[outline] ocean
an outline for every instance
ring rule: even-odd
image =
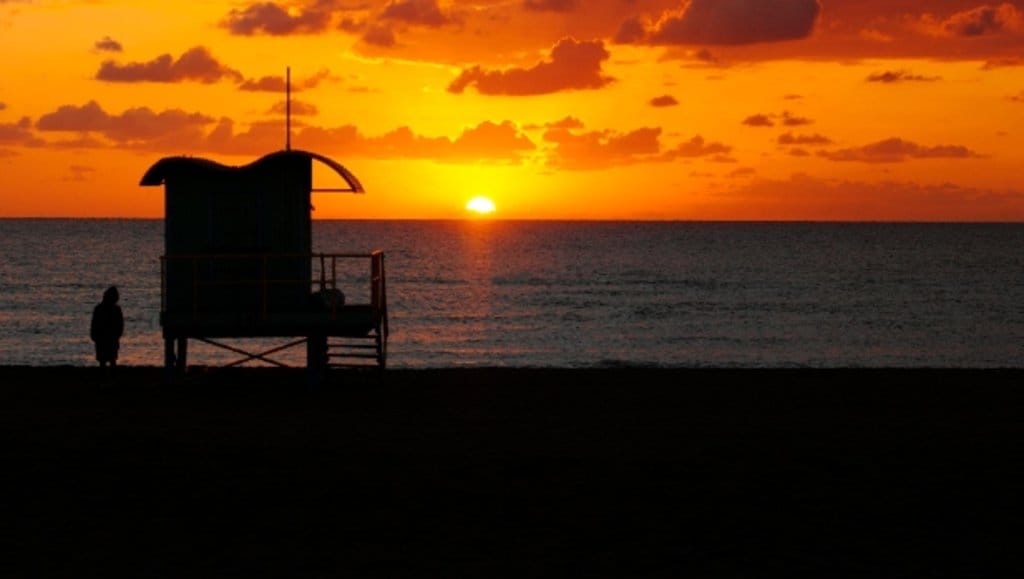
[[[1024,224],[931,224],[540,222],[466,221],[314,221],[315,252],[385,252],[390,320],[389,367],[410,368],[467,366],[486,367],[1021,367],[1024,363]],[[161,365],[163,349],[159,319],[162,220],[1,219],[0,224],[0,365],[94,365],[88,330],[91,311],[108,285],[118,285],[126,322],[120,364]],[[212,365],[236,358],[202,344],[190,344],[190,363]],[[281,355],[282,362],[304,363],[304,350]],[[341,288],[353,296],[361,288]]]

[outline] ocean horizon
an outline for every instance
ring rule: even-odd
[[[402,368],[469,367],[909,367],[1020,367],[1024,358],[1023,223],[700,221],[313,220],[315,252],[385,252],[390,316],[389,366]],[[162,219],[112,218],[0,218],[0,363],[7,365],[94,365],[88,326],[90,312],[107,285],[118,285],[126,321],[120,364],[162,365],[163,348],[160,330],[160,257],[164,252]],[[190,346],[190,363],[216,365],[236,357],[198,344]],[[278,359],[301,365],[305,352],[296,349]],[[350,286],[344,292],[355,297],[363,289]]]

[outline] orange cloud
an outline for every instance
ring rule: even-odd
[[[913,159],[945,158],[954,159],[977,158],[978,154],[966,147],[957,145],[924,146],[898,138],[890,138],[881,141],[856,148],[852,148],[835,151],[821,151],[818,155],[833,161],[851,161],[869,163],[895,163]]]
[[[788,132],[778,137],[777,142],[781,145],[828,145],[832,143],[832,140],[820,134],[802,135],[795,135]]]
[[[661,147],[659,141],[661,128],[641,128],[622,134],[607,131],[593,131],[580,134],[576,134],[567,129],[549,129],[542,138],[556,146],[548,160],[550,166],[566,169],[598,169],[620,165],[626,165],[648,160],[654,160],[660,152]]]
[[[708,143],[702,136],[698,135],[688,141],[681,143],[674,148],[668,151],[665,156],[666,160],[671,160],[679,158],[691,158],[711,156],[719,156],[712,160],[720,162],[732,162],[731,158],[725,157],[732,149],[732,147],[719,143],[714,142]]]
[[[654,107],[667,107],[676,106],[680,103],[672,96],[670,95],[663,95],[654,98],[649,101],[649,104]]]
[[[1011,3],[1003,3],[997,6],[983,5],[969,10],[958,12],[943,21],[939,21],[930,16],[924,16],[925,24],[931,28],[935,33],[948,36],[972,37],[1009,32],[1021,32],[1024,27],[1024,14]]]
[[[319,113],[318,109],[314,104],[301,101],[293,98],[290,103],[290,113],[295,116],[314,116]],[[288,110],[288,102],[283,100],[274,104],[267,112],[268,114],[283,115],[287,114]]]
[[[755,114],[743,119],[742,124],[753,127],[773,127],[774,123],[768,115],[764,114]]]
[[[284,76],[276,75],[264,76],[257,79],[247,79],[239,85],[239,89],[245,91],[256,91],[282,93],[286,92],[286,80]],[[331,79],[330,71],[326,69],[322,69],[314,75],[301,80],[292,79],[292,85],[291,90],[294,92],[316,88],[321,83],[326,80]]]
[[[868,82],[884,83],[888,84],[892,83],[907,82],[930,82],[940,80],[940,77],[934,76],[931,77],[913,74],[908,71],[901,70],[895,71],[887,71],[871,74],[867,79]]]
[[[719,196],[717,201],[723,205],[710,212],[737,219],[784,220],[941,221],[949,221],[952,216],[959,221],[1008,221],[1024,219],[1024,191],[1016,190],[1001,191],[959,186],[951,184],[925,185],[907,182],[886,182],[878,183],[826,180],[804,175],[794,175],[788,180],[758,179]]]
[[[123,45],[109,36],[106,36],[102,39],[95,42],[94,46],[95,50],[111,52],[123,52]]]
[[[762,0],[691,0],[681,13],[665,13],[646,37],[648,42],[660,45],[689,44],[736,45],[799,39],[810,36],[820,11],[818,0],[776,0],[769,2]]]
[[[390,48],[396,46],[397,42],[396,38],[391,28],[385,25],[376,24],[369,27],[363,35],[362,40],[368,44],[375,46],[386,48]]]
[[[96,101],[90,101],[83,106],[67,105],[59,107],[56,111],[41,116],[35,125],[39,131],[93,133],[98,133],[116,142],[158,147],[160,141],[185,133],[193,136],[203,127],[214,122],[214,118],[198,113],[190,113],[177,109],[164,110],[158,113],[146,107],[131,108],[120,114],[112,115],[103,110]]]
[[[544,94],[567,90],[596,89],[611,83],[614,79],[603,74],[601,64],[611,56],[600,40],[580,42],[572,38],[564,38],[552,48],[549,61],[540,62],[530,68],[487,71],[478,66],[464,70],[448,87],[448,92],[461,93],[469,86],[475,86],[479,93],[489,95],[512,95],[519,96]]]
[[[42,142],[31,133],[32,123],[30,118],[26,116],[13,123],[0,123],[0,143],[16,145],[37,145]]]
[[[419,25],[436,28],[450,23],[454,20],[442,11],[438,4],[437,0],[393,0],[385,6],[379,17],[386,20],[393,20],[415,25]]]
[[[660,140],[662,129],[655,127],[645,127],[622,133],[607,130],[576,133],[573,129],[582,129],[582,123],[568,117],[562,121],[550,124],[551,128],[543,136],[543,140],[556,146],[549,151],[548,166],[571,170],[590,170],[646,162],[668,162],[682,158],[712,157],[715,161],[733,161],[723,156],[732,148],[720,143],[708,143],[699,135],[668,150],[663,150]]]
[[[577,6],[577,0],[524,0],[523,7],[528,10],[535,11],[566,12],[572,12]]]
[[[383,159],[421,159],[442,162],[491,162],[520,163],[524,155],[536,149],[533,142],[508,121],[497,123],[486,121],[467,129],[456,138],[420,136],[404,125],[380,136],[365,136],[353,124],[334,127],[301,126],[292,134],[293,147],[321,151],[331,155]],[[284,142],[285,130],[284,122],[276,120],[253,123],[244,131],[235,132],[233,121],[224,117],[206,136],[194,140],[187,145],[187,150],[237,155],[259,155],[281,148]]]
[[[185,52],[176,60],[169,54],[164,54],[148,62],[120,64],[112,60],[104,61],[96,75],[96,79],[113,82],[164,82],[169,83],[187,81],[195,81],[207,84],[216,82],[223,79],[242,81],[242,75],[237,71],[222,64],[214,58],[208,49],[202,46],[196,46]]]
[[[332,13],[323,2],[317,2],[313,6],[299,10],[294,13],[274,2],[262,2],[249,5],[241,9],[232,9],[221,22],[221,26],[228,29],[232,34],[247,36],[262,34],[276,36],[317,33],[326,30],[332,20]]]

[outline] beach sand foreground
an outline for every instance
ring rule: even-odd
[[[261,369],[192,375],[182,384],[166,386],[160,368],[119,368],[115,378],[103,379],[96,368],[0,368],[0,450],[3,460],[1,577],[124,575],[139,577],[312,576],[473,577],[750,577],[782,574],[819,577],[990,576],[1021,568],[1024,370],[860,370],[456,369],[332,375],[318,388],[307,387],[304,373]]]

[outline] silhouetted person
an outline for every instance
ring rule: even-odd
[[[116,367],[119,347],[119,340],[123,333],[123,317],[121,308],[117,304],[119,297],[119,292],[115,286],[111,286],[104,293],[101,303],[95,306],[92,317],[90,331],[90,337],[95,344],[96,358],[101,368]]]

